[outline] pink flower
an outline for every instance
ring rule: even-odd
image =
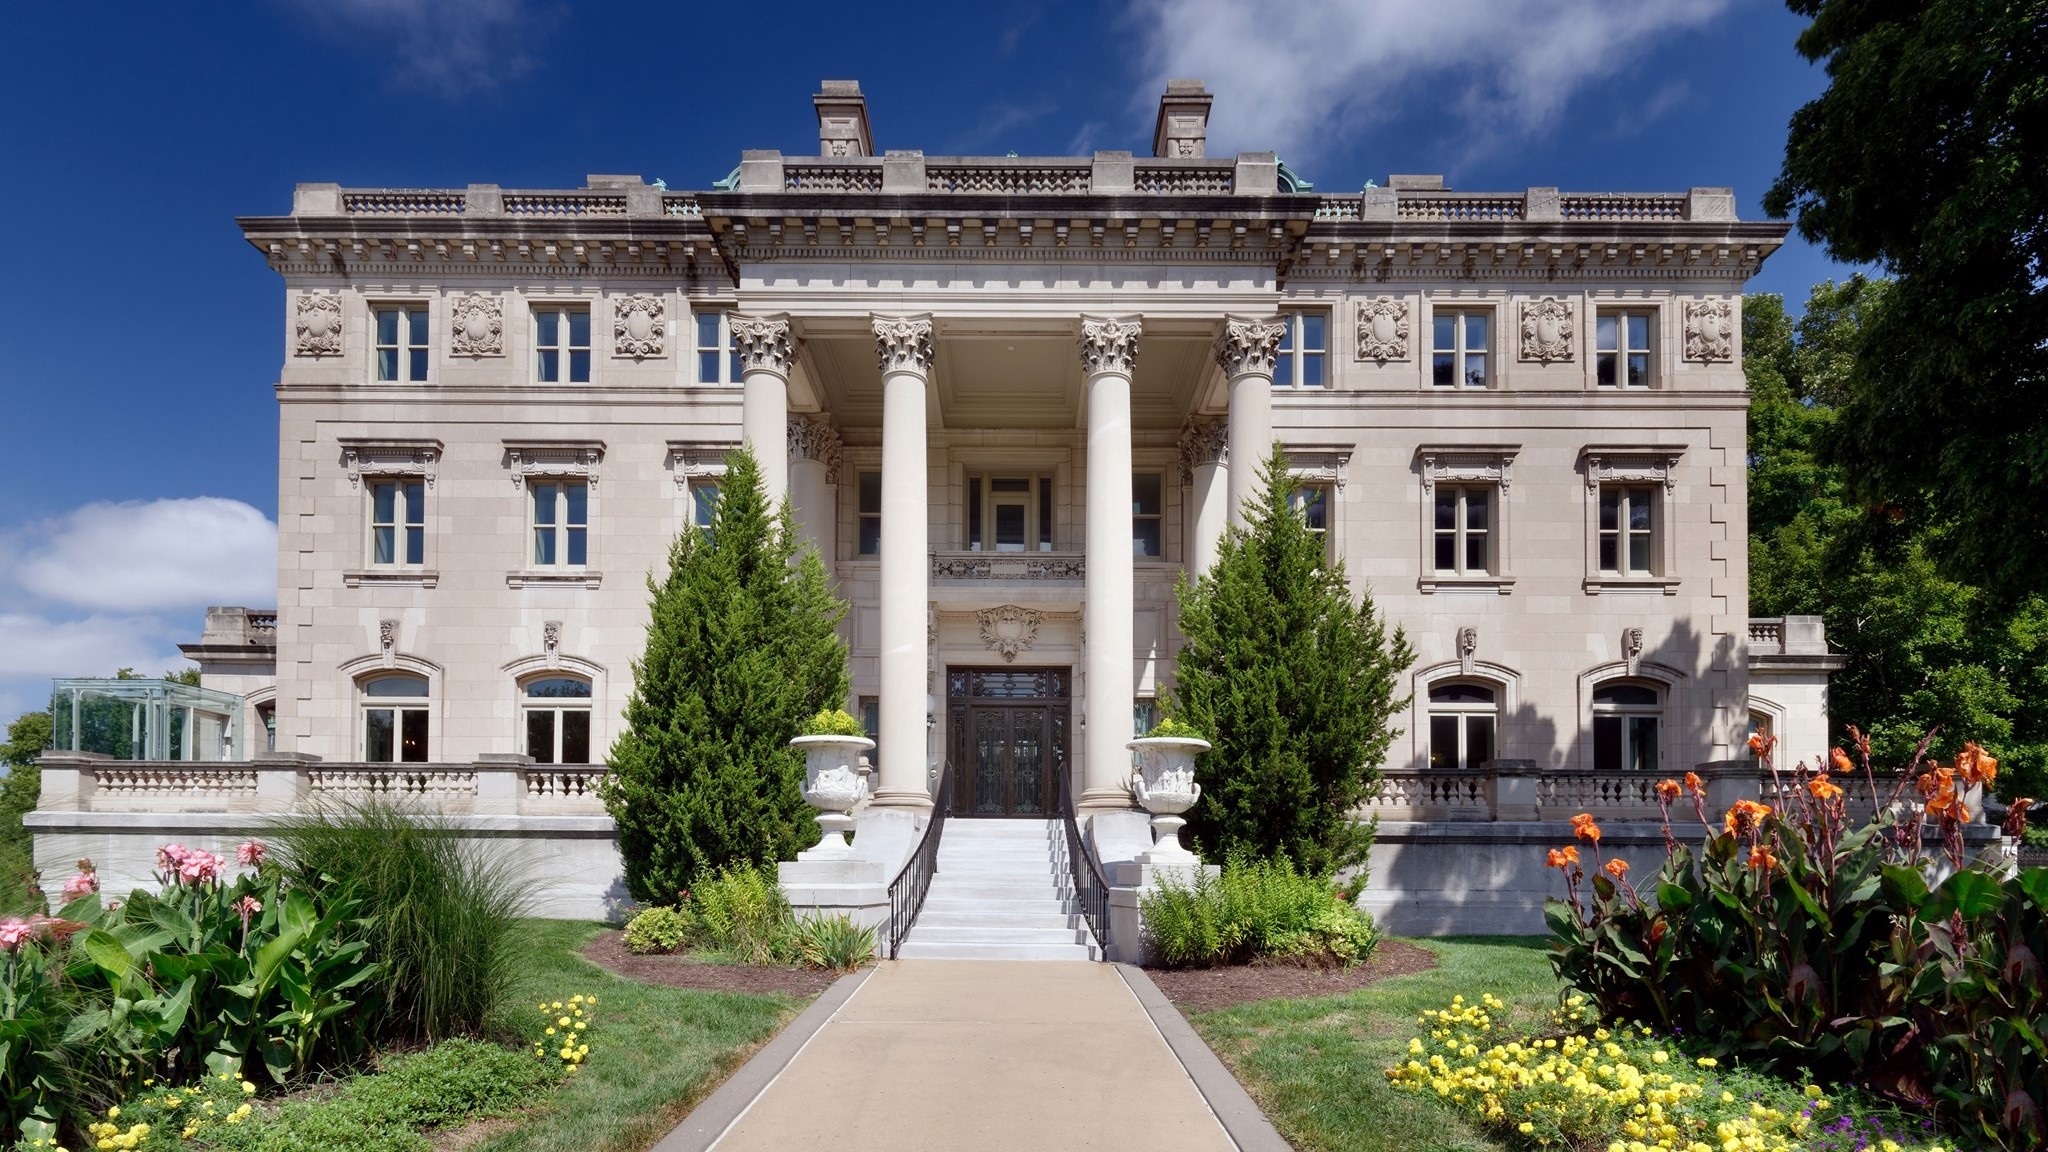
[[[201,850],[190,850],[179,863],[178,878],[183,882],[199,884],[218,880],[225,868],[225,860],[221,856]]]
[[[253,896],[244,896],[234,907],[246,926],[247,921],[253,916],[261,912],[263,908],[262,903]]]
[[[64,883],[62,890],[62,899],[67,903],[90,894],[96,893],[100,890],[96,872],[90,871],[82,871]]]
[[[253,867],[261,864],[267,855],[267,849],[265,845],[252,839],[239,845],[236,850],[236,856],[238,864],[247,867]]]
[[[9,917],[0,921],[0,949],[10,952],[14,951],[34,933],[35,926],[29,922],[17,917]]]
[[[167,873],[174,872],[182,861],[187,850],[180,845],[174,843],[161,846],[156,854],[157,871]]]

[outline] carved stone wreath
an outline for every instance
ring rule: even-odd
[[[503,303],[500,297],[478,294],[470,294],[453,298],[450,313],[451,350],[453,354],[478,357],[503,355]]]
[[[297,300],[295,323],[295,356],[316,356],[340,354],[342,350],[342,323],[340,300],[334,296],[320,295],[302,295]]]
[[[1410,324],[1408,300],[1382,296],[1374,299],[1359,301],[1357,307],[1357,343],[1355,356],[1357,360],[1394,361],[1406,361],[1409,357]]]
[[[1734,353],[1734,308],[1731,300],[1724,298],[1687,300],[1684,306],[1684,356],[1686,360],[1700,362],[1732,361]]]
[[[666,330],[664,302],[658,295],[639,294],[614,299],[614,357],[644,358],[664,355]]]
[[[1040,612],[1014,605],[1004,605],[997,608],[982,610],[976,614],[982,640],[987,647],[1001,655],[1005,662],[1013,662],[1019,652],[1029,649],[1035,642],[1043,617]]]
[[[1520,359],[1545,363],[1572,360],[1574,355],[1575,326],[1572,304],[1547,295],[1538,300],[1524,302],[1521,306]]]

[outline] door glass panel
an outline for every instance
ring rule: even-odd
[[[1454,716],[1432,716],[1430,722],[1429,767],[1433,769],[1457,768],[1458,740],[1458,719]]]
[[[1003,759],[1005,739],[1005,714],[997,709],[976,710],[974,717],[975,746],[974,787],[974,812],[979,815],[1001,815],[1005,809]]]
[[[365,712],[365,760],[374,763],[394,762],[394,717],[392,709],[370,709]]]
[[[1474,769],[1494,758],[1493,742],[1494,732],[1494,718],[1486,716],[1468,716],[1466,720],[1466,734],[1465,767]]]
[[[527,753],[538,764],[555,764],[555,712],[548,710],[531,710],[526,713],[526,731]]]
[[[1596,771],[1619,771],[1623,765],[1622,734],[1623,718],[1619,716],[1595,716],[1593,722],[1594,754],[1594,766]]]
[[[561,762],[565,764],[590,764],[590,712],[572,709],[561,713]]]
[[[1018,815],[1042,815],[1047,810],[1044,795],[1044,745],[1046,718],[1044,709],[1017,709],[1012,715],[1013,802],[1011,812]]]

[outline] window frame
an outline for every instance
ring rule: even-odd
[[[531,306],[532,335],[530,343],[534,363],[530,375],[532,383],[544,385],[573,385],[594,383],[596,362],[595,349],[596,329],[593,309],[588,301],[536,301]],[[555,316],[558,340],[550,345],[541,343],[544,315]],[[577,345],[571,341],[574,319],[578,315],[584,320],[586,333],[585,344]],[[556,380],[543,379],[543,365],[550,350],[556,354]],[[575,354],[583,354],[584,379],[574,379]]]
[[[1478,772],[1482,763],[1501,759],[1501,685],[1459,673],[1432,680],[1422,703],[1424,718],[1422,761],[1425,770],[1436,772]],[[1457,721],[1455,732],[1457,746],[1453,763],[1442,766],[1435,764],[1435,721],[1439,718],[1451,718]],[[1489,753],[1483,760],[1472,761],[1469,750],[1472,721],[1481,720],[1487,721]],[[1487,701],[1438,701],[1433,698],[1438,691],[1461,687],[1482,690],[1490,697]]]
[[[1329,308],[1281,308],[1279,317],[1285,331],[1277,350],[1272,385],[1276,389],[1301,390],[1328,390],[1334,387],[1332,351],[1333,313]],[[1320,347],[1306,347],[1309,318],[1320,320],[1322,327]],[[1320,367],[1321,382],[1312,384],[1303,382],[1312,357]]]
[[[1133,561],[1159,561],[1165,559],[1167,543],[1166,536],[1167,483],[1165,474],[1160,471],[1140,468],[1133,471],[1132,495]],[[1152,512],[1141,512],[1137,489],[1139,478],[1148,478],[1156,482],[1156,506]],[[1138,550],[1142,539],[1138,532],[1138,525],[1148,521],[1152,526],[1153,550],[1148,552]]]
[[[525,480],[527,533],[526,570],[536,572],[580,572],[589,569],[594,539],[594,491],[587,478],[567,475],[532,475]],[[539,521],[541,492],[546,489],[555,495],[555,522],[543,525]],[[581,489],[584,516],[581,524],[573,523],[569,518],[573,503],[569,494],[572,489]],[[557,559],[544,561],[539,557],[541,534],[544,530],[549,533]],[[582,532],[584,559],[580,562],[569,559],[577,530]]]
[[[1655,485],[1633,482],[1602,483],[1596,496],[1597,503],[1595,515],[1597,573],[1604,578],[1616,581],[1663,577],[1660,543],[1662,534],[1661,498]],[[1639,567],[1635,561],[1638,541],[1648,566]],[[1610,498],[1615,511],[1613,528],[1607,527]],[[1634,527],[1635,514],[1640,510],[1646,527]],[[1612,542],[1613,562],[1606,559]]]
[[[352,679],[356,702],[355,747],[358,763],[395,765],[433,762],[433,737],[438,727],[434,677],[416,669],[400,666],[363,672]],[[392,742],[392,759],[373,759],[370,732],[371,715],[375,712],[391,712]],[[376,696],[370,693],[371,685],[388,680],[415,680],[426,688],[421,695]],[[416,758],[405,757],[407,714],[417,714],[424,730],[420,735],[420,755]],[[418,700],[418,704],[402,704],[394,702]]]
[[[1335,507],[1337,486],[1334,481],[1297,476],[1290,477],[1291,487],[1288,496],[1288,507],[1298,516],[1302,516],[1309,503],[1303,499],[1304,494],[1312,492],[1319,496],[1323,515],[1323,527],[1309,526],[1309,532],[1322,537],[1326,563],[1335,557]]]
[[[601,762],[592,758],[598,746],[595,724],[597,685],[593,677],[574,671],[549,669],[520,677],[515,685],[519,701],[518,709],[519,725],[514,734],[524,754],[532,758],[535,765],[582,767]],[[580,713],[584,716],[585,734],[585,759],[573,761],[562,758],[567,726],[562,718],[569,713]],[[534,755],[531,715],[545,713],[551,715],[549,760]],[[586,692],[581,696],[535,697],[529,694],[536,684],[554,680],[581,682]]]
[[[856,469],[854,473],[854,541],[853,556],[858,559],[879,558],[882,522],[881,473],[879,469]],[[867,527],[872,522],[874,548],[867,548]],[[873,509],[868,508],[869,484],[872,477]]]
[[[1580,453],[1585,482],[1585,573],[1583,588],[1587,594],[1656,590],[1675,596],[1682,582],[1677,563],[1677,531],[1671,519],[1683,505],[1678,496],[1678,468],[1685,450],[1683,446],[1620,448],[1588,446]],[[1626,488],[1645,495],[1650,518],[1650,571],[1604,567],[1601,552],[1603,534],[1601,514],[1606,492]],[[1617,546],[1617,561],[1623,553]]]
[[[1666,377],[1666,367],[1662,362],[1666,343],[1662,329],[1662,306],[1641,300],[1594,300],[1589,302],[1588,311],[1592,317],[1591,331],[1586,334],[1588,384],[1596,391],[1607,393],[1641,393],[1661,388]],[[1615,383],[1603,383],[1600,378],[1601,358],[1607,355],[1616,356],[1616,369],[1623,369],[1627,356],[1643,355],[1645,380],[1641,383],[1626,383],[1625,373],[1617,371]],[[1632,346],[1627,335],[1628,321],[1632,316],[1644,319],[1646,346],[1640,349]],[[1614,319],[1617,337],[1614,349],[1603,349],[1601,335],[1602,320]]]
[[[418,300],[374,301],[370,306],[370,381],[379,384],[430,384],[433,370],[432,337],[434,326],[430,302]],[[382,341],[382,321],[386,314],[396,314],[399,331],[396,343],[387,344]],[[395,351],[394,376],[383,376],[383,353],[387,348]],[[415,321],[420,331],[415,332]]]
[[[1449,590],[1489,590],[1501,595],[1510,595],[1516,582],[1513,550],[1515,509],[1511,497],[1514,463],[1522,447],[1518,444],[1424,444],[1417,447],[1413,466],[1420,477],[1422,490],[1419,502],[1418,591],[1428,594]],[[1439,571],[1435,565],[1437,492],[1443,488],[1490,489],[1488,571]]]
[[[1422,364],[1425,387],[1434,392],[1449,393],[1496,391],[1501,385],[1502,357],[1499,352],[1499,307],[1494,304],[1465,301],[1446,301],[1440,304],[1432,302],[1430,308],[1429,338]],[[1472,349],[1466,336],[1466,320],[1474,316],[1484,318],[1488,335],[1480,348]],[[1482,383],[1476,385],[1465,382],[1467,357],[1476,353],[1485,359],[1485,376]],[[1448,350],[1437,347],[1437,322],[1447,316],[1453,322],[1453,347]],[[1440,384],[1435,378],[1436,358],[1440,355],[1452,355],[1453,381]]]
[[[1497,556],[1499,485],[1480,482],[1456,482],[1434,484],[1430,502],[1431,538],[1428,562],[1436,579],[1489,579],[1497,574]],[[1485,495],[1486,526],[1477,530],[1470,527],[1471,497]],[[1469,568],[1470,543],[1473,534],[1483,535],[1484,563],[1477,569]],[[1448,530],[1441,525],[1437,513],[1448,494],[1453,503],[1453,524]],[[1452,549],[1452,567],[1441,567],[1438,559],[1441,545],[1448,533]]]
[[[1593,686],[1589,701],[1587,736],[1588,744],[1587,759],[1591,770],[1597,772],[1626,772],[1639,771],[1628,766],[1637,758],[1630,753],[1642,747],[1635,721],[1648,719],[1654,722],[1653,735],[1649,743],[1650,763],[1641,772],[1652,775],[1665,770],[1666,759],[1664,747],[1668,733],[1666,719],[1671,703],[1670,686],[1637,677],[1622,676],[1603,680]],[[1599,727],[1603,719],[1618,722],[1620,764],[1608,767],[1601,767]],[[1637,688],[1653,693],[1656,701],[1653,705],[1622,703],[1600,700],[1601,694],[1618,688]]]
[[[364,512],[363,565],[366,570],[379,573],[418,573],[430,568],[430,519],[427,511],[429,484],[426,474],[409,475],[395,473],[364,477],[362,488]],[[378,518],[378,490],[388,485],[394,489],[394,518],[388,523],[392,533],[393,561],[377,561],[378,530],[387,523]],[[396,558],[402,553],[410,554],[411,532],[416,529],[419,534],[419,556],[417,560]]]
[[[695,386],[739,386],[743,381],[743,367],[732,331],[728,311],[736,306],[731,303],[706,303],[692,304],[690,326],[692,362],[690,381]],[[708,354],[719,356],[716,361],[724,371],[724,379],[704,379],[704,357]],[[717,343],[710,345],[703,344],[706,320],[713,324]]]
[[[1050,553],[1057,550],[1058,482],[1053,469],[1040,465],[1014,466],[995,465],[962,475],[963,495],[962,549],[967,552],[991,555],[1026,555]],[[1024,511],[1023,548],[1004,551],[997,546],[997,507],[1014,503],[1020,495]],[[1028,484],[1024,493],[996,493],[992,485],[997,481],[1014,481],[1022,479]]]

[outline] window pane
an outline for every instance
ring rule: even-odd
[[[1631,387],[1647,387],[1649,383],[1649,368],[1647,354],[1631,354],[1628,358],[1628,377],[1627,384]]]
[[[401,709],[400,759],[404,762],[423,763],[428,760],[428,712],[424,709]]]
[[[1600,495],[1599,512],[1599,527],[1601,531],[1606,532],[1617,530],[1619,523],[1619,493],[1612,491],[1602,491]]]
[[[1435,353],[1432,362],[1432,376],[1433,384],[1439,386],[1452,386],[1457,380],[1454,352]]]
[[[1479,353],[1468,353],[1465,358],[1465,370],[1464,383],[1470,387],[1485,387],[1487,383],[1487,356]]]
[[[1456,568],[1456,537],[1455,532],[1438,532],[1435,537],[1434,560],[1435,571],[1443,572],[1454,572]]]
[[[1484,531],[1489,527],[1489,492],[1484,489],[1469,489],[1464,492],[1466,528],[1473,530]]]
[[[410,380],[415,382],[424,381],[427,375],[428,355],[427,351],[423,348],[411,350],[410,355]]]
[[[1645,716],[1628,717],[1629,737],[1630,767],[1638,771],[1655,772],[1658,768],[1657,732],[1658,722],[1657,717]]]
[[[1431,716],[1430,721],[1430,742],[1428,752],[1428,763],[1430,768],[1437,769],[1457,768],[1459,719],[1455,716]]]
[[[1626,327],[1628,339],[1629,350],[1646,351],[1649,347],[1649,315],[1639,313],[1631,313],[1626,316]]]
[[[1598,386],[1611,387],[1616,384],[1616,356],[1612,353],[1600,353],[1596,359],[1596,382]]]
[[[1433,316],[1433,350],[1452,351],[1456,349],[1456,338],[1455,333],[1457,317],[1455,313],[1441,312]]]
[[[1629,540],[1629,567],[1631,572],[1640,573],[1649,573],[1653,570],[1652,560],[1651,537],[1646,533],[1631,533]]]
[[[399,486],[396,482],[377,482],[372,485],[373,515],[373,523],[394,523],[396,519],[396,508]]]
[[[736,351],[729,351],[728,360],[727,379],[731,382],[739,382],[743,375],[743,367],[741,355]]]
[[[423,563],[424,545],[424,529],[417,526],[411,526],[406,529],[406,563],[416,565]]]
[[[1482,574],[1490,570],[1488,559],[1488,535],[1483,531],[1468,531],[1465,542],[1466,548],[1465,566],[1464,570],[1469,573]]]
[[[591,762],[590,749],[590,712],[582,710],[565,710],[560,715],[561,731],[561,762],[565,764],[587,764]]]
[[[1324,385],[1324,356],[1319,353],[1313,354],[1304,353],[1303,358],[1303,378],[1302,382],[1303,386],[1319,387]]]
[[[540,382],[551,383],[559,381],[559,352],[552,350],[541,350],[537,358],[537,377]]]
[[[532,495],[534,510],[534,524],[550,526],[556,523],[556,511],[558,490],[555,484],[535,484],[532,488]]]
[[[377,380],[382,381],[392,381],[397,379],[398,361],[398,351],[394,348],[379,348],[377,352]]]
[[[1465,722],[1465,749],[1466,767],[1475,768],[1494,758],[1494,718],[1489,716],[1467,716]]]
[[[1299,314],[1282,314],[1281,318],[1282,332],[1281,338],[1277,346],[1278,350],[1284,352],[1292,351],[1295,347],[1295,336],[1299,323]]]
[[[559,345],[559,313],[551,310],[544,310],[536,313],[536,341],[538,345],[551,347]]]
[[[1594,767],[1596,771],[1618,771],[1623,765],[1622,740],[1623,718],[1618,716],[1596,716],[1593,721]]]
[[[542,526],[534,528],[534,564],[542,566],[550,566],[556,564],[556,536],[553,527]]]
[[[692,492],[694,500],[695,524],[701,528],[710,528],[714,522],[718,500],[719,490],[717,484],[707,483],[700,483],[692,486]]]
[[[968,546],[970,550],[978,550],[983,547],[982,518],[983,514],[982,497],[982,481],[977,477],[970,477],[968,481]]]
[[[1618,541],[1614,535],[1603,535],[1599,543],[1599,568],[1604,573],[1614,573],[1618,571],[1619,549]]]
[[[395,564],[395,528],[388,526],[373,528],[372,537],[372,562],[376,564]]]
[[[377,329],[377,341],[379,345],[392,346],[398,343],[399,322],[401,317],[400,312],[394,309],[384,309],[376,311]]]
[[[424,347],[428,342],[428,313],[423,309],[415,309],[407,313],[409,324],[409,344],[418,347]]]
[[[577,310],[568,313],[569,333],[569,345],[578,348],[587,348],[590,344],[590,316],[587,311]]]
[[[713,351],[699,352],[698,358],[699,364],[698,378],[700,383],[718,383],[719,352]]]
[[[1602,687],[1596,690],[1593,697],[1594,703],[1626,707],[1659,707],[1659,698],[1656,690],[1637,684],[1615,684]]]
[[[1307,351],[1320,351],[1326,349],[1326,337],[1327,317],[1320,314],[1303,314],[1301,318],[1303,330],[1302,350]]]
[[[590,353],[586,350],[570,352],[570,370],[569,381],[576,383],[588,383],[590,379]]]
[[[1273,382],[1276,387],[1291,386],[1293,381],[1293,358],[1290,353],[1283,351],[1276,360]]]
[[[1456,528],[1457,489],[1439,488],[1435,496],[1435,527],[1440,530],[1452,530]]]
[[[533,709],[526,712],[526,755],[533,757],[537,764],[555,764],[555,712],[545,709]]]
[[[992,493],[1024,494],[1030,491],[1030,480],[1025,478],[995,478],[990,480],[989,487]]]
[[[1133,476],[1133,515],[1160,515],[1162,508],[1162,477],[1155,473],[1141,473]]]
[[[1452,683],[1433,687],[1429,694],[1429,700],[1433,703],[1463,703],[1494,704],[1495,694],[1492,689],[1480,685],[1464,683]]]
[[[387,763],[394,761],[394,712],[390,709],[370,709],[365,711],[365,761],[377,763]]]
[[[405,522],[410,525],[424,525],[424,481],[407,481],[404,486],[404,491],[406,510]]]
[[[1133,526],[1133,552],[1134,556],[1155,557],[1162,555],[1161,522],[1158,518],[1136,519]]]
[[[860,472],[858,476],[858,511],[863,514],[879,514],[881,510],[881,476],[879,472]]]
[[[583,484],[566,484],[563,489],[566,502],[566,516],[565,523],[571,525],[587,525],[587,487]]]
[[[1025,542],[1025,509],[1019,504],[999,504],[994,507],[995,518],[995,545],[997,550],[1006,551],[1023,550]]]
[[[1628,509],[1628,525],[1632,531],[1646,531],[1650,529],[1651,502],[1647,492],[1635,491],[1630,493],[1627,505]]]
[[[1611,351],[1618,350],[1617,340],[1618,330],[1616,317],[1610,314],[1599,315],[1596,321],[1596,351]]]
[[[881,520],[878,515],[860,517],[858,528],[858,555],[878,555]]]
[[[556,699],[589,699],[593,693],[589,681],[571,677],[549,677],[530,681],[525,685],[525,695],[529,698]]]
[[[1053,486],[1052,477],[1039,477],[1038,483],[1039,513],[1039,546],[1041,551],[1048,551],[1052,550],[1053,530]]]
[[[1464,316],[1465,339],[1464,346],[1466,350],[1484,352],[1488,347],[1488,337],[1489,317],[1483,313],[1471,313]]]
[[[697,325],[697,346],[701,349],[718,349],[720,345],[719,336],[719,316],[714,313],[701,313],[696,317]],[[711,361],[715,375],[716,358]]]
[[[428,694],[428,681],[423,677],[404,675],[386,675],[366,682],[362,689],[366,696],[377,698],[395,697],[406,698],[425,698]]]
[[[579,527],[566,528],[567,538],[566,555],[568,564],[580,566],[587,563],[587,529]]]

